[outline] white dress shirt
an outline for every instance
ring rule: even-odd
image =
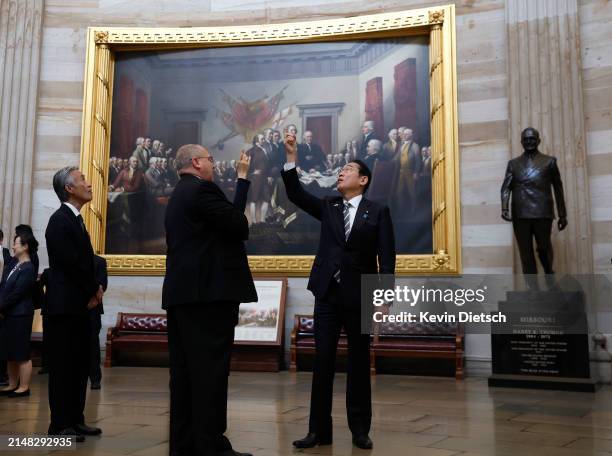
[[[350,203],[349,212],[349,233],[352,228],[355,218],[357,210],[361,201],[363,197],[363,193],[354,197],[348,201]],[[284,171],[288,171],[296,167],[295,162],[288,162],[284,164]],[[344,213],[344,207],[342,207],[342,213]],[[345,202],[347,200],[342,200]]]
[[[81,215],[79,210],[74,206],[70,203],[66,202],[61,203],[64,204],[71,209],[71,210],[74,214],[76,218],[77,217],[80,215]]]
[[[349,200],[348,200],[349,205],[350,203],[349,210],[349,234],[352,229],[356,214],[359,205],[363,197],[363,194],[361,194],[356,196]],[[348,201],[343,200],[344,205]]]

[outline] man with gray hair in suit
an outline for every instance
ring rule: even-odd
[[[103,288],[96,280],[94,266],[94,253],[87,230],[80,212],[81,208],[92,200],[92,188],[77,167],[64,167],[53,176],[53,188],[61,203],[60,208],[51,216],[45,233],[49,262],[49,268],[46,286],[46,297],[43,312],[45,320],[45,346],[49,370],[49,403],[51,414],[51,421],[48,431],[49,435],[63,435],[74,436],[77,442],[84,441],[84,435],[100,435],[101,429],[84,425],[84,413],[90,362],[90,324],[88,311],[98,306],[102,300]]]

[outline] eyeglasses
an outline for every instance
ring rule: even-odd
[[[192,159],[207,159],[210,163],[214,164],[214,158],[211,156],[199,156],[195,157],[192,157]]]

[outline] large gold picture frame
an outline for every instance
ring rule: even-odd
[[[433,252],[429,254],[411,255],[398,255],[396,270],[398,275],[424,274],[438,274],[449,275],[461,273],[461,247],[459,181],[459,156],[457,126],[457,93],[455,31],[455,6],[449,5],[422,9],[321,21],[229,27],[153,28],[93,27],[88,29],[80,165],[93,187],[93,200],[87,207],[84,217],[95,252],[106,256],[110,275],[163,275],[165,271],[165,255],[104,255],[108,178],[107,173],[110,150],[113,83],[115,56],[117,52],[241,46],[281,43],[285,44],[424,35],[429,35],[429,68],[430,88]],[[295,256],[249,256],[249,264],[254,274],[302,276],[308,275],[314,257],[309,255]]]

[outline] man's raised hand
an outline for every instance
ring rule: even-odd
[[[286,131],[285,132],[285,137],[284,142],[286,154],[286,159],[287,163],[295,163],[297,160],[297,143],[295,135]]]
[[[250,165],[251,157],[243,151],[242,150],[239,161],[237,163],[237,177],[239,178],[246,179]]]

